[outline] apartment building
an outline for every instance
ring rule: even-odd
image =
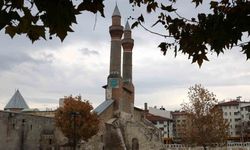
[[[156,127],[162,130],[163,137],[164,143],[172,143],[173,139],[173,120],[171,114],[171,112],[164,109],[166,108],[162,107],[159,108],[155,107],[149,107],[148,110],[148,114],[146,116],[147,120],[151,121]]]
[[[173,138],[174,136],[173,141],[176,143],[181,143],[181,137],[183,136],[185,127],[186,127],[187,120],[187,116],[185,112],[181,111],[173,111],[175,112],[171,112],[171,113],[173,120]]]
[[[237,100],[232,100],[225,102],[221,102],[217,105],[220,106],[222,108],[223,114],[223,118],[227,121],[229,122],[229,131],[228,129],[229,136],[229,140],[231,140],[242,141],[246,135],[247,129],[249,127],[250,115],[250,102],[242,101],[240,101],[240,98],[235,99]]]

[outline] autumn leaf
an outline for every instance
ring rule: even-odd
[[[60,128],[64,135],[72,142],[74,136],[76,137],[77,141],[81,140],[85,140],[86,141],[98,132],[99,128],[98,129],[99,121],[97,114],[96,114],[92,112],[93,108],[91,104],[87,101],[86,100],[82,101],[80,96],[74,97],[70,96],[64,98],[64,106],[57,109],[55,115],[55,120],[56,126]],[[78,132],[74,133],[74,128],[73,130],[72,126],[76,127],[77,131]]]

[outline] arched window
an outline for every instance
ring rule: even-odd
[[[133,138],[132,141],[132,150],[139,150],[139,142],[137,138]]]

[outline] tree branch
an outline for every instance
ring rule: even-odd
[[[152,31],[147,28],[141,24],[142,23],[138,21],[139,25],[145,30],[153,34],[164,37],[165,38],[170,37],[174,38],[174,36],[162,34]]]
[[[174,12],[178,17],[187,21],[195,23],[200,23],[197,21],[188,19],[184,17],[183,17],[176,12],[178,11],[174,11]]]

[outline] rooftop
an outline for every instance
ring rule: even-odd
[[[127,20],[125,27],[125,30],[131,30],[130,26]]]
[[[93,111],[97,113],[97,115],[99,115],[111,105],[114,101],[115,100],[107,100],[102,103],[97,107],[93,110]]]
[[[118,8],[117,3],[116,5],[112,16],[121,16],[120,13],[119,9]]]
[[[4,110],[11,109],[29,109],[29,107],[25,101],[23,97],[19,91],[20,90],[16,90],[16,91],[10,100],[5,107]]]
[[[171,121],[172,119],[167,118],[160,116],[155,115],[148,113],[146,115],[146,119],[152,122],[157,121]]]

